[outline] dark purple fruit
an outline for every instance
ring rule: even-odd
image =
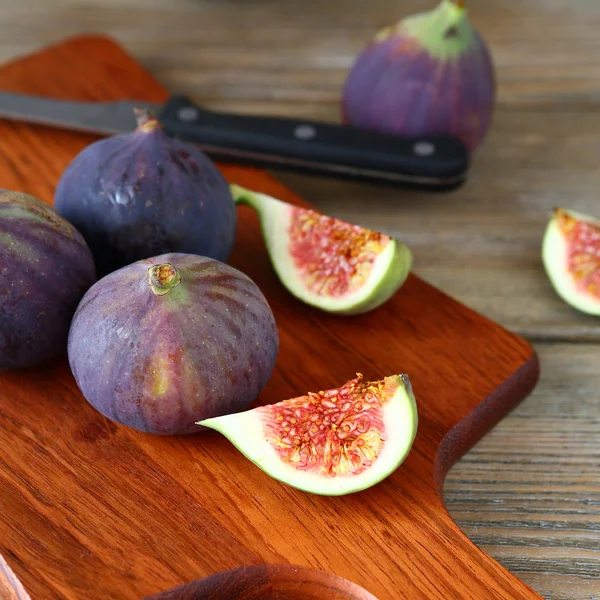
[[[93,406],[108,418],[141,431],[158,434],[184,434],[198,431],[197,420],[237,412],[246,408],[254,401],[269,379],[278,353],[278,333],[274,317],[266,300],[254,282],[236,269],[210,258],[184,254],[167,254],[137,262],[107,275],[93,286],[83,298],[73,320],[68,347],[71,369],[82,393]]]
[[[51,207],[31,196],[22,193],[0,190],[0,370],[34,366],[58,355],[65,350],[71,320],[79,301],[95,280],[95,270],[92,255],[83,238],[73,226],[55,213]]]
[[[138,260],[169,252],[199,254],[226,262],[232,249],[236,227],[236,210],[226,180],[209,158],[196,146],[170,137],[164,132],[159,122],[146,111],[136,111],[139,125],[134,132],[102,139],[85,148],[66,169],[56,189],[54,204],[56,210],[79,229],[93,252],[98,271],[102,275]]]
[[[465,0],[440,0],[434,9],[405,17],[394,25],[382,29],[366,45],[356,58],[349,72],[343,89],[342,112],[344,122],[355,127],[396,135],[413,136],[448,134],[460,139],[471,152],[482,144],[491,124],[496,97],[496,75],[491,53],[483,37],[471,26]]]

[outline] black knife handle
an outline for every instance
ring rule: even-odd
[[[442,135],[412,138],[382,134],[346,126],[306,120],[221,113],[202,109],[185,96],[176,95],[170,98],[159,116],[165,130],[171,136],[193,142],[218,159],[334,175],[402,184],[424,188],[447,190],[452,189],[463,183],[467,172],[469,156],[465,146],[457,139]]]

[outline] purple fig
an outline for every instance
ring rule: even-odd
[[[106,138],[93,143],[76,156],[63,174],[56,189],[54,205],[57,212],[72,223],[82,233],[93,253],[98,270],[101,275],[141,259],[169,252],[199,254],[223,261],[227,260],[233,246],[236,227],[236,210],[227,182],[219,170],[197,146],[168,136],[158,121],[148,111],[140,110],[136,112],[138,127],[134,132]]]
[[[73,319],[68,345],[69,362],[77,384],[88,402],[109,419],[142,431],[157,434],[185,434],[202,430],[194,423],[202,419],[236,412],[245,409],[254,401],[269,379],[278,353],[278,332],[273,314],[261,291],[251,279],[232,267],[210,258],[184,254],[168,254],[136,262],[111,273],[95,284],[83,298]]]
[[[68,333],[72,317],[81,298],[95,280],[95,269],[92,255],[83,238],[73,226],[62,218],[48,205],[27,194],[0,190],[0,279],[2,283],[0,291],[0,370],[35,366],[66,351]]]
[[[470,26],[464,0],[442,0],[435,10],[406,17],[395,25],[381,30],[358,56],[348,75],[344,88],[342,112],[344,122],[355,127],[392,134],[412,136],[448,134],[458,138],[472,151],[482,143],[491,121],[496,93],[495,72],[490,52],[481,36]]]

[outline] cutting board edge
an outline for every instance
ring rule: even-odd
[[[125,54],[134,62],[146,69],[146,67],[128,50],[126,45],[115,36],[99,32],[85,32],[81,32],[51,40],[47,43],[29,50],[25,49],[4,61],[0,61],[0,68],[5,69],[21,63],[25,60],[30,60],[58,49],[64,46],[68,46],[79,43],[117,46],[120,51]]]
[[[445,435],[437,449],[434,465],[434,473],[437,490],[440,499],[444,502],[443,490],[446,476],[452,467],[470,450],[511,412],[532,393],[538,382],[540,374],[540,361],[537,353],[531,346],[531,356],[513,374],[493,390],[490,394],[462,419]]]
[[[525,399],[535,385],[539,368],[537,357],[533,351],[529,355],[529,347],[525,348],[525,339],[512,335],[521,345],[525,352],[522,357],[523,362],[511,376],[496,388],[448,432],[437,449],[434,465],[436,478],[440,498],[443,498],[442,493],[443,480],[451,466],[518,404]],[[98,47],[104,44],[114,45],[140,65],[138,60],[128,53],[121,43],[110,35],[94,34],[79,34],[56,42],[42,48],[38,51],[26,54],[4,65],[9,66],[13,63],[39,55],[51,49],[81,41]],[[261,170],[262,176],[269,179],[269,185],[284,187],[277,179]],[[470,311],[475,312],[467,306],[452,298],[454,302],[462,305]],[[530,387],[518,389],[518,386],[527,382]],[[440,290],[426,281],[427,286],[440,292]],[[421,277],[413,273],[412,277],[424,281]],[[514,574],[513,578],[523,584]],[[478,315],[484,319],[491,321],[486,317]],[[504,328],[492,321],[497,327]],[[460,435],[469,437],[460,439]],[[489,559],[488,555],[482,552]]]

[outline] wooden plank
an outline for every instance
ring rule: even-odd
[[[516,331],[536,340],[599,341],[599,320],[574,313],[554,296],[540,267],[538,251],[544,216],[555,203],[563,203],[597,215],[598,159],[595,136],[600,90],[599,3],[595,0],[469,0],[473,21],[490,41],[499,72],[499,107],[491,135],[480,153],[470,183],[451,199],[407,195],[379,189],[280,175],[282,180],[326,212],[409,236],[417,251],[415,272],[462,301]],[[372,31],[403,14],[433,6],[433,1],[351,0],[228,3],[205,0],[111,0],[82,4],[75,0],[0,1],[4,26],[0,28],[0,55],[6,59],[63,36],[90,29],[106,31],[121,40],[168,87],[188,92],[211,107],[233,110],[338,119],[339,85],[354,55]],[[590,466],[590,486],[552,528],[546,524],[528,541],[536,548],[563,543],[564,556],[550,558],[539,573],[531,571],[520,527],[504,526],[501,544],[486,543],[486,551],[501,559],[510,547],[515,572],[547,598],[586,598],[600,595],[592,572],[577,576],[560,575],[579,563],[579,547],[587,547],[589,535],[575,509],[585,502],[591,519],[599,514],[594,494],[600,480],[597,461],[578,444],[577,421],[568,432],[568,453]],[[536,407],[528,414],[531,435],[526,450],[510,425],[519,413],[509,417],[495,432],[500,447],[535,456],[537,438],[549,435],[560,448],[565,426],[562,410],[569,410],[573,389],[578,409],[586,409],[581,419],[594,423],[599,419],[598,382],[592,370],[598,362],[597,344],[556,347],[538,343],[543,369],[540,387],[548,391],[520,408]],[[499,483],[477,488],[477,496],[461,498],[460,521],[478,541],[488,530],[480,517],[481,506],[498,507]],[[467,489],[479,483],[478,462],[491,481],[520,478],[520,462],[488,462],[485,455],[474,454],[458,485]],[[533,508],[543,514],[562,510],[561,485],[543,482],[543,471],[523,492],[524,501],[542,491],[549,504]],[[567,484],[577,482],[580,475],[557,457],[546,468]],[[580,378],[569,375],[579,364],[589,365]],[[524,505],[515,497],[515,511]],[[521,522],[531,513],[520,511]]]
[[[0,499],[0,552],[18,556],[12,567],[34,596],[70,598],[88,597],[90,589],[101,598],[134,598],[242,565],[279,562],[314,567],[347,578],[384,600],[395,599],[399,588],[414,597],[478,599],[500,595],[517,599],[537,597],[534,592],[469,542],[447,514],[439,494],[444,475],[453,462],[530,391],[537,378],[537,359],[525,342],[413,276],[391,301],[373,313],[350,319],[319,313],[291,298],[276,280],[264,248],[256,215],[245,206],[239,210],[238,236],[231,263],[252,277],[266,294],[279,323],[281,347],[277,368],[259,401],[268,402],[340,384],[359,370],[369,379],[397,371],[409,373],[419,400],[420,430],[408,460],[392,477],[363,493],[336,499],[312,496],[281,485],[251,465],[222,437],[215,434],[183,438],[148,436],[107,421],[82,399],[63,359],[34,371],[2,374],[0,390],[0,475],[3,493]],[[1,88],[63,97],[111,99],[131,95],[159,101],[167,92],[115,45],[102,38],[81,37],[0,70]],[[90,142],[90,136],[13,123],[0,122],[0,176],[4,186],[23,190],[50,202],[57,178],[76,152]],[[259,171],[229,166],[223,171],[231,180],[295,203],[301,200],[275,180]]]
[[[598,320],[575,313],[554,297],[540,268],[538,252],[542,223],[547,211],[557,200],[590,212],[597,211],[598,169],[594,131],[598,130],[600,55],[598,32],[600,6],[596,0],[469,0],[473,20],[491,42],[499,74],[499,107],[491,135],[479,155],[470,183],[451,200],[413,195],[405,211],[406,195],[374,188],[278,174],[293,189],[328,212],[409,235],[417,248],[415,272],[469,305],[531,339],[598,341]],[[0,59],[5,60],[80,31],[104,31],[116,37],[169,88],[187,91],[209,106],[233,110],[338,119],[339,85],[354,53],[373,30],[403,14],[432,6],[434,1],[360,0],[307,0],[302,3],[256,1],[242,3],[177,0],[53,0],[0,0]],[[449,478],[450,511],[477,541],[490,534],[485,550],[500,560],[510,548],[513,571],[547,598],[589,599],[600,594],[592,572],[577,576],[563,574],[578,565],[580,547],[589,547],[589,535],[576,509],[585,503],[591,520],[600,513],[594,500],[600,478],[597,460],[578,444],[576,421],[567,436],[568,454],[589,465],[589,488],[562,513],[562,485],[542,481],[544,472],[515,491],[514,506],[524,524],[531,512],[561,512],[557,526],[533,527],[532,537],[524,538],[523,529],[507,523],[497,545],[481,516],[482,507],[497,508],[502,485],[493,482],[519,479],[521,462],[488,462],[486,456],[475,453],[457,485],[466,489],[476,485],[477,495],[460,497],[460,514],[454,515],[452,471]],[[598,363],[597,344],[555,346],[535,343],[541,355],[543,396],[539,391],[494,431],[499,446],[536,457],[536,438],[549,435],[558,448],[563,440],[563,410],[582,409],[581,420],[596,423],[600,417],[595,367]],[[552,556],[537,573],[528,568],[527,543],[537,549],[562,543],[563,556]],[[567,485],[579,481],[578,472],[557,457],[546,467]],[[529,407],[530,439],[525,449],[510,423]],[[548,504],[529,506],[529,496],[538,497],[541,491]],[[579,364],[588,365],[579,378],[569,374]],[[490,483],[481,488],[478,461]]]
[[[558,344],[535,344],[543,367],[539,384],[533,394],[502,422],[451,470],[446,481],[445,496],[448,510],[471,539],[546,598],[577,600],[589,600],[600,596],[600,459],[598,455],[600,436],[598,409],[600,402],[600,348],[595,344]]]

